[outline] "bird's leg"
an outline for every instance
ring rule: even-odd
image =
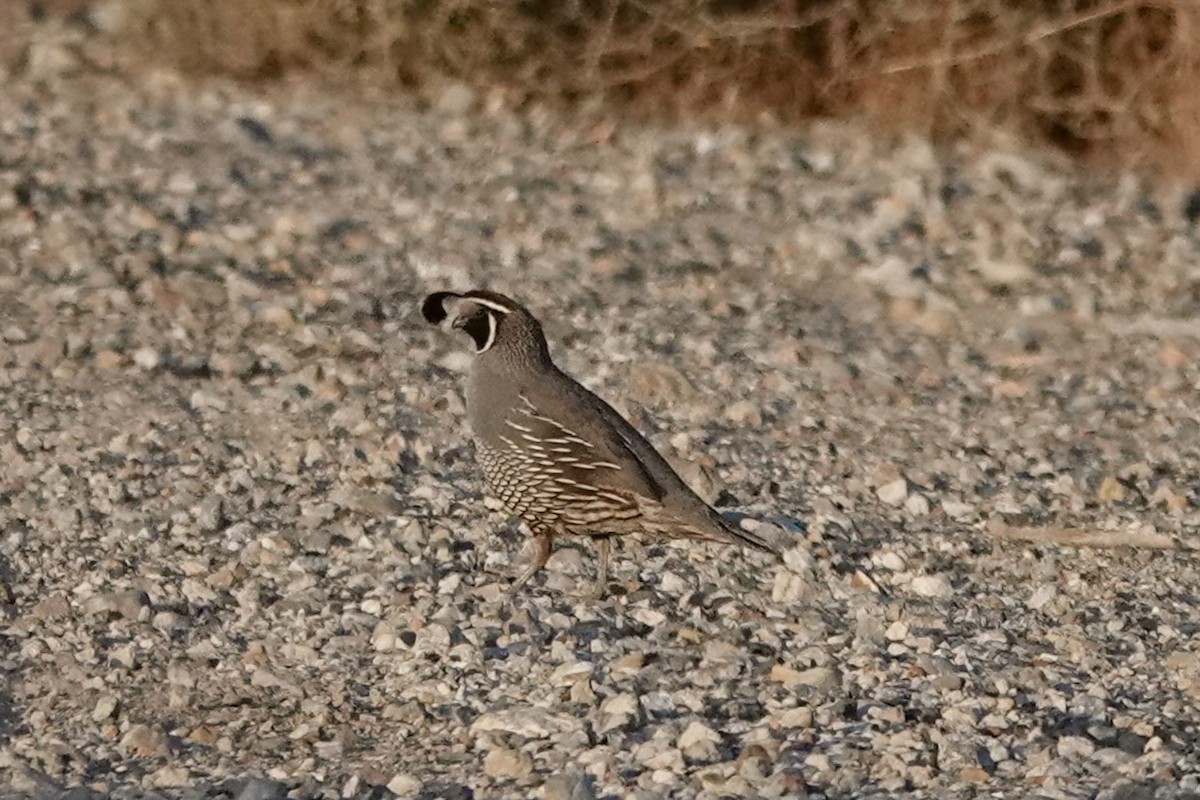
[[[609,534],[592,536],[597,552],[597,575],[595,593],[597,597],[603,597],[607,587],[609,562],[611,546],[611,538]]]
[[[510,593],[514,593],[534,576],[546,564],[551,553],[553,534],[534,531],[534,553],[531,563],[516,579],[510,587]]]

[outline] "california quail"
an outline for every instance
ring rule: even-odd
[[[529,527],[537,542],[533,562],[513,583],[513,590],[523,585],[545,565],[555,534],[590,534],[598,549],[598,591],[606,586],[610,536],[639,532],[747,545],[771,552],[778,552],[763,539],[730,526],[685,484],[654,447],[609,405],[553,365],[541,326],[528,310],[506,296],[482,289],[459,294],[445,291],[430,294],[421,305],[422,314],[429,323],[463,330],[472,338],[476,352],[467,387],[467,410],[475,434],[476,454],[490,492]]]

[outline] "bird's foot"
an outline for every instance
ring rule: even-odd
[[[545,566],[551,553],[552,535],[535,535],[534,541],[535,547],[533,557],[528,567],[513,581],[508,590],[510,598],[515,596],[519,590]]]

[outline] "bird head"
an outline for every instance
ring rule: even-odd
[[[432,293],[425,298],[421,306],[422,315],[428,323],[465,331],[471,338],[478,356],[495,350],[513,356],[522,356],[548,359],[547,345],[539,323],[524,307],[504,295],[486,290],[474,290],[463,293],[444,291]]]

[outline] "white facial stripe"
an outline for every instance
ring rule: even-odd
[[[495,340],[497,328],[497,322],[496,318],[492,313],[486,314],[488,325],[488,337],[483,347],[477,350],[477,354],[483,353],[490,349]]]
[[[495,302],[471,296],[465,296],[460,299],[465,301],[474,303],[497,312],[506,314],[512,312],[511,308]]]

